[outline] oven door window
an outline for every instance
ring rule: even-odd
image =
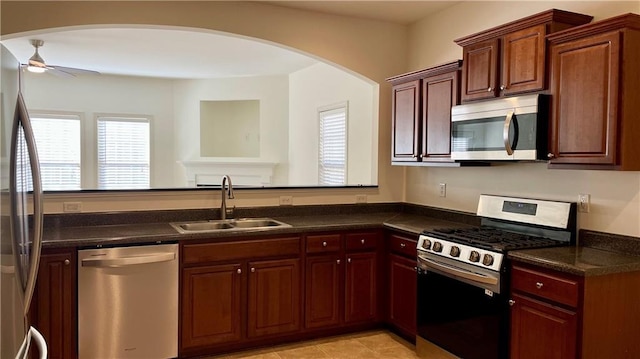
[[[504,129],[506,117],[504,116],[472,120],[464,120],[452,122],[452,152],[495,151],[505,150]],[[537,113],[530,114],[517,114],[512,117],[508,132],[508,140],[513,150],[536,150]]]
[[[420,270],[418,277],[417,320],[417,330],[419,336],[462,358],[469,359],[507,358],[507,345],[508,315],[504,297],[500,294],[493,293],[489,294],[483,289],[431,271]]]

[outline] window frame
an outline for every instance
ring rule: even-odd
[[[317,171],[318,185],[323,186],[345,186],[348,182],[348,162],[349,150],[348,152],[349,144],[349,110],[348,101],[345,101],[319,107],[317,109],[318,148],[317,146],[318,152],[317,162],[318,160]],[[345,129],[344,134],[344,169],[343,167],[344,175],[343,182],[339,184],[328,184],[321,181],[322,167],[323,169],[321,158],[322,160],[321,144],[322,146],[322,129],[323,113],[342,109],[344,110],[344,125]]]

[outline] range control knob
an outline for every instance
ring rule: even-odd
[[[456,246],[452,246],[449,254],[453,257],[459,257],[460,255],[460,248]]]
[[[427,239],[425,239],[422,243],[422,248],[427,250],[431,249],[431,241]]]
[[[469,258],[470,261],[473,262],[479,262],[480,256],[479,252],[475,251],[471,251]]]
[[[442,252],[443,247],[441,243],[439,242],[434,242],[433,244],[433,248],[432,248],[434,252]]]
[[[491,266],[494,262],[494,258],[493,256],[489,254],[485,254],[483,257],[483,259],[482,263],[486,266]]]

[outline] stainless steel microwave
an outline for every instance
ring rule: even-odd
[[[452,107],[451,158],[455,160],[545,160],[547,154],[549,103],[549,95],[535,94],[460,105]]]

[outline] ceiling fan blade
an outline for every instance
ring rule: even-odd
[[[83,69],[68,67],[53,65],[47,65],[48,70],[49,69],[54,69],[58,71],[64,72],[73,76],[78,75],[100,75],[100,73],[96,71]]]

